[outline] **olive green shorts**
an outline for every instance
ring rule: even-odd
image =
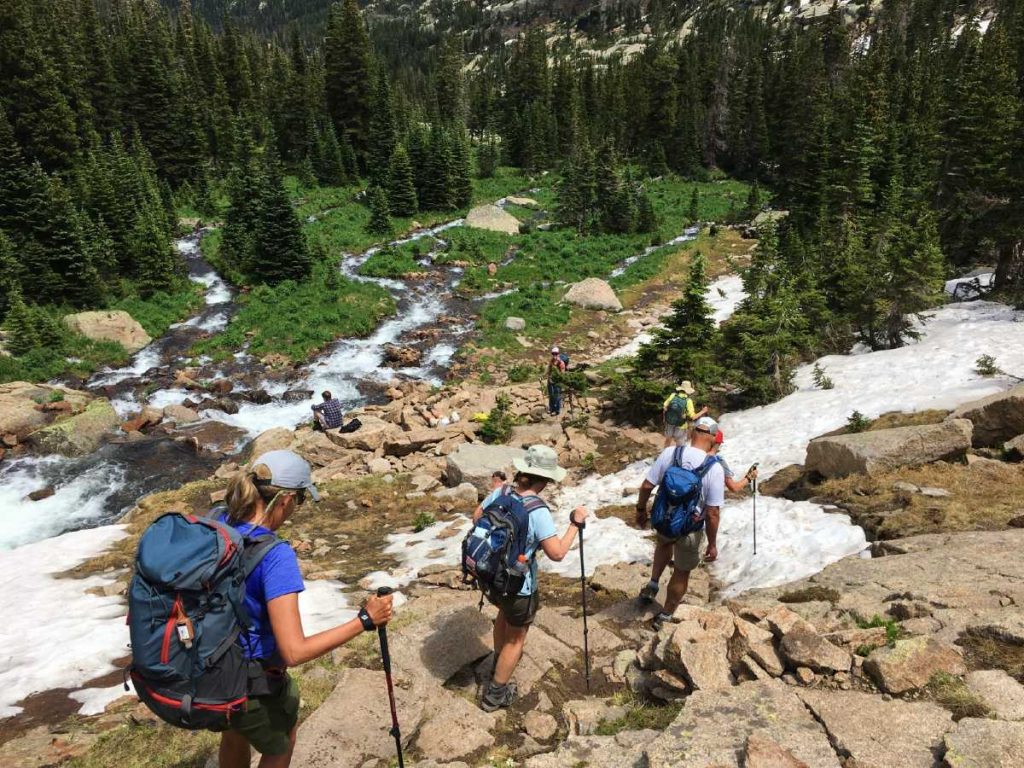
[[[703,529],[673,540],[658,534],[659,545],[666,545],[671,544],[673,548],[673,566],[674,570],[692,571],[699,566],[701,559],[701,548],[704,542],[705,535]]]
[[[249,698],[246,710],[232,717],[231,728],[245,737],[252,747],[262,754],[269,755],[284,755],[290,750],[290,734],[297,724],[300,704],[300,697],[298,685],[294,678],[288,676],[285,682],[275,694]]]

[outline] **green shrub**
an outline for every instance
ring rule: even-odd
[[[884,627],[886,631],[887,642],[890,646],[903,636],[904,632],[895,620],[882,618],[881,616],[875,615],[869,620],[857,619],[858,628],[865,629],[880,627]]]
[[[57,390],[51,392],[48,401],[51,403],[63,402],[65,399],[64,392]]]
[[[826,390],[830,390],[834,388],[834,384],[831,378],[827,376],[818,363],[815,363],[813,370],[813,379],[815,384],[819,389]]]
[[[496,400],[496,405],[489,413],[487,419],[482,425],[479,433],[484,442],[491,444],[503,443],[510,439],[512,430],[515,425],[515,417],[511,411],[511,401],[507,394],[499,393]]]
[[[540,374],[536,366],[528,364],[518,364],[509,368],[507,372],[508,380],[512,383],[523,383],[537,378]]]
[[[856,410],[847,418],[847,431],[854,433],[859,433],[867,430],[872,421]]]
[[[399,249],[388,247],[377,252],[368,258],[358,270],[361,275],[379,278],[399,278],[403,275],[425,271],[424,267],[415,260],[414,255],[415,251],[411,253],[409,249]]]
[[[428,511],[422,510],[414,517],[413,526],[414,532],[419,533],[436,522],[436,519],[434,515]]]
[[[986,354],[977,358],[975,372],[984,377],[992,377],[1005,374],[996,364],[995,358]]]

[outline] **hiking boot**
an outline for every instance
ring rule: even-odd
[[[667,623],[672,623],[673,619],[671,614],[664,612],[659,612],[652,620],[652,625],[655,630],[659,630]]]
[[[639,596],[640,601],[645,604],[652,602],[656,599],[659,591],[659,585],[648,582],[640,591]]]
[[[493,712],[500,708],[508,708],[514,703],[517,693],[517,687],[514,682],[510,682],[505,685],[497,685],[493,683],[488,683],[480,702],[480,707],[486,712]]]

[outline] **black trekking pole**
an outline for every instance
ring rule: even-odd
[[[588,635],[589,634],[587,612],[587,589],[585,576],[584,553],[584,533],[585,523],[582,523],[577,526],[579,530],[581,574],[581,584],[583,615],[584,637],[585,675],[587,691],[590,692],[591,682]]]
[[[390,733],[395,740],[399,768],[404,768],[404,764],[400,728],[398,718],[393,684],[391,662],[386,629],[386,625],[377,627],[386,680],[392,721]],[[381,587],[376,591],[379,597],[387,596],[394,591],[389,587]]]

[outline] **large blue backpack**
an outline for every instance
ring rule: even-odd
[[[174,513],[163,514],[140,537],[135,563],[135,573],[128,592],[130,638],[132,651],[130,675],[139,698],[158,716],[172,725],[193,730],[226,731],[232,715],[245,708],[250,693],[260,692],[256,683],[266,682],[259,662],[245,659],[239,635],[251,625],[244,608],[245,580],[270,549],[282,541],[272,534],[245,538],[231,526],[216,519],[223,506],[204,517]]]
[[[525,499],[506,484],[496,499],[487,506],[464,540],[462,546],[462,567],[465,581],[476,583],[489,598],[516,596],[523,588],[530,564],[527,552],[529,516],[532,511],[547,505],[539,497],[533,496]]]
[[[651,523],[653,528],[667,538],[675,539],[701,529],[705,519],[703,509],[703,489],[702,482],[705,475],[720,460],[715,456],[708,456],[699,468],[683,468],[682,463],[683,447],[677,447],[673,455],[672,464],[667,470],[659,486],[651,514]]]

